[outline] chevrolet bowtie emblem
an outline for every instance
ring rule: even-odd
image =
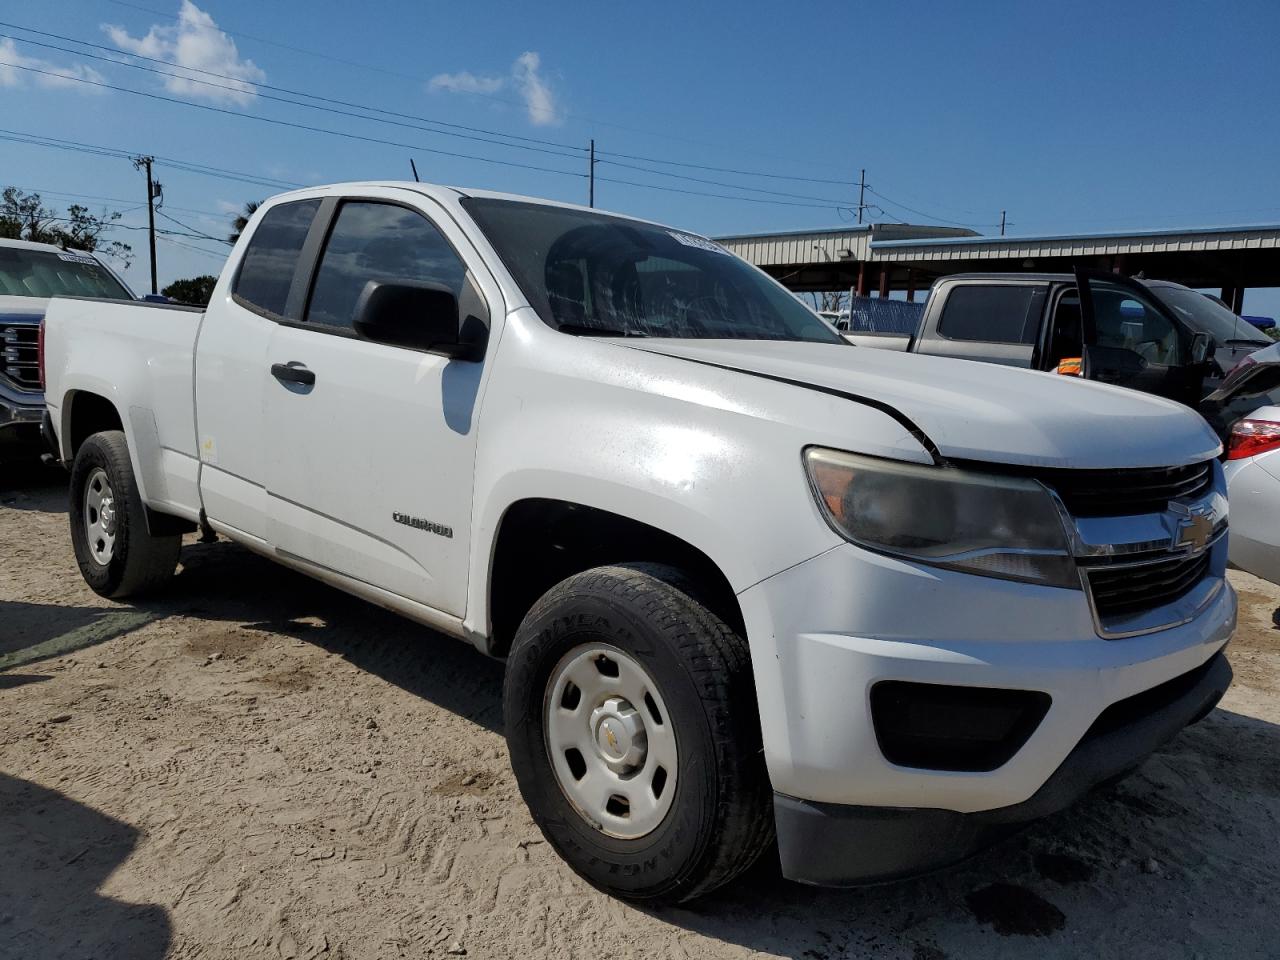
[[[1172,539],[1171,549],[1192,552],[1200,552],[1206,547],[1213,533],[1213,522],[1209,515],[1198,513],[1180,519],[1178,527]]]

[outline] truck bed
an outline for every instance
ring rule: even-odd
[[[49,304],[45,319],[45,369],[47,406],[55,427],[64,460],[69,457],[74,438],[73,430],[77,392],[83,391],[110,398],[126,423],[131,459],[146,501],[152,506],[193,520],[198,517],[200,505],[197,484],[198,464],[193,387],[194,346],[204,311],[199,307],[141,302],[108,301],[89,298],[54,298]]]

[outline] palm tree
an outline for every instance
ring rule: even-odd
[[[234,245],[239,239],[242,233],[247,226],[250,219],[256,211],[261,206],[261,201],[253,201],[245,203],[244,212],[236,216],[232,221],[233,232],[228,237],[229,242]]]

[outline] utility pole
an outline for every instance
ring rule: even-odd
[[[594,192],[595,170],[596,161],[595,154],[595,144],[594,139],[590,139],[589,162],[589,207],[594,207]]]
[[[1001,212],[1000,233],[1002,237],[1005,235],[1006,225],[1006,211],[1002,210]]]
[[[159,193],[161,185],[153,181],[152,172],[152,165],[155,159],[151,156],[140,156],[133,158],[134,169],[145,169],[147,182],[149,226],[150,269],[151,277],[151,294],[158,294],[156,251],[155,219],[154,202]]]
[[[864,194],[866,185],[865,180],[865,168],[863,168],[860,175],[858,213],[858,223],[862,225],[865,205],[864,202]]]

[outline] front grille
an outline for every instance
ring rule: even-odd
[[[35,390],[39,390],[38,349],[38,325],[8,325],[0,329],[0,347],[3,351],[2,358],[3,364],[0,368],[6,378],[21,388]]]
[[[1164,512],[1170,500],[1196,497],[1207,491],[1213,482],[1212,460],[1180,467],[1141,469],[1092,470],[1055,469],[1036,472],[1036,477],[1056,491],[1071,514],[1076,517],[1115,516]]]
[[[1087,569],[1087,576],[1096,612],[1100,618],[1130,615],[1163,606],[1183,597],[1199,583],[1208,572],[1211,553],[1207,551],[1194,556],[1178,555],[1148,563],[1111,566]]]

